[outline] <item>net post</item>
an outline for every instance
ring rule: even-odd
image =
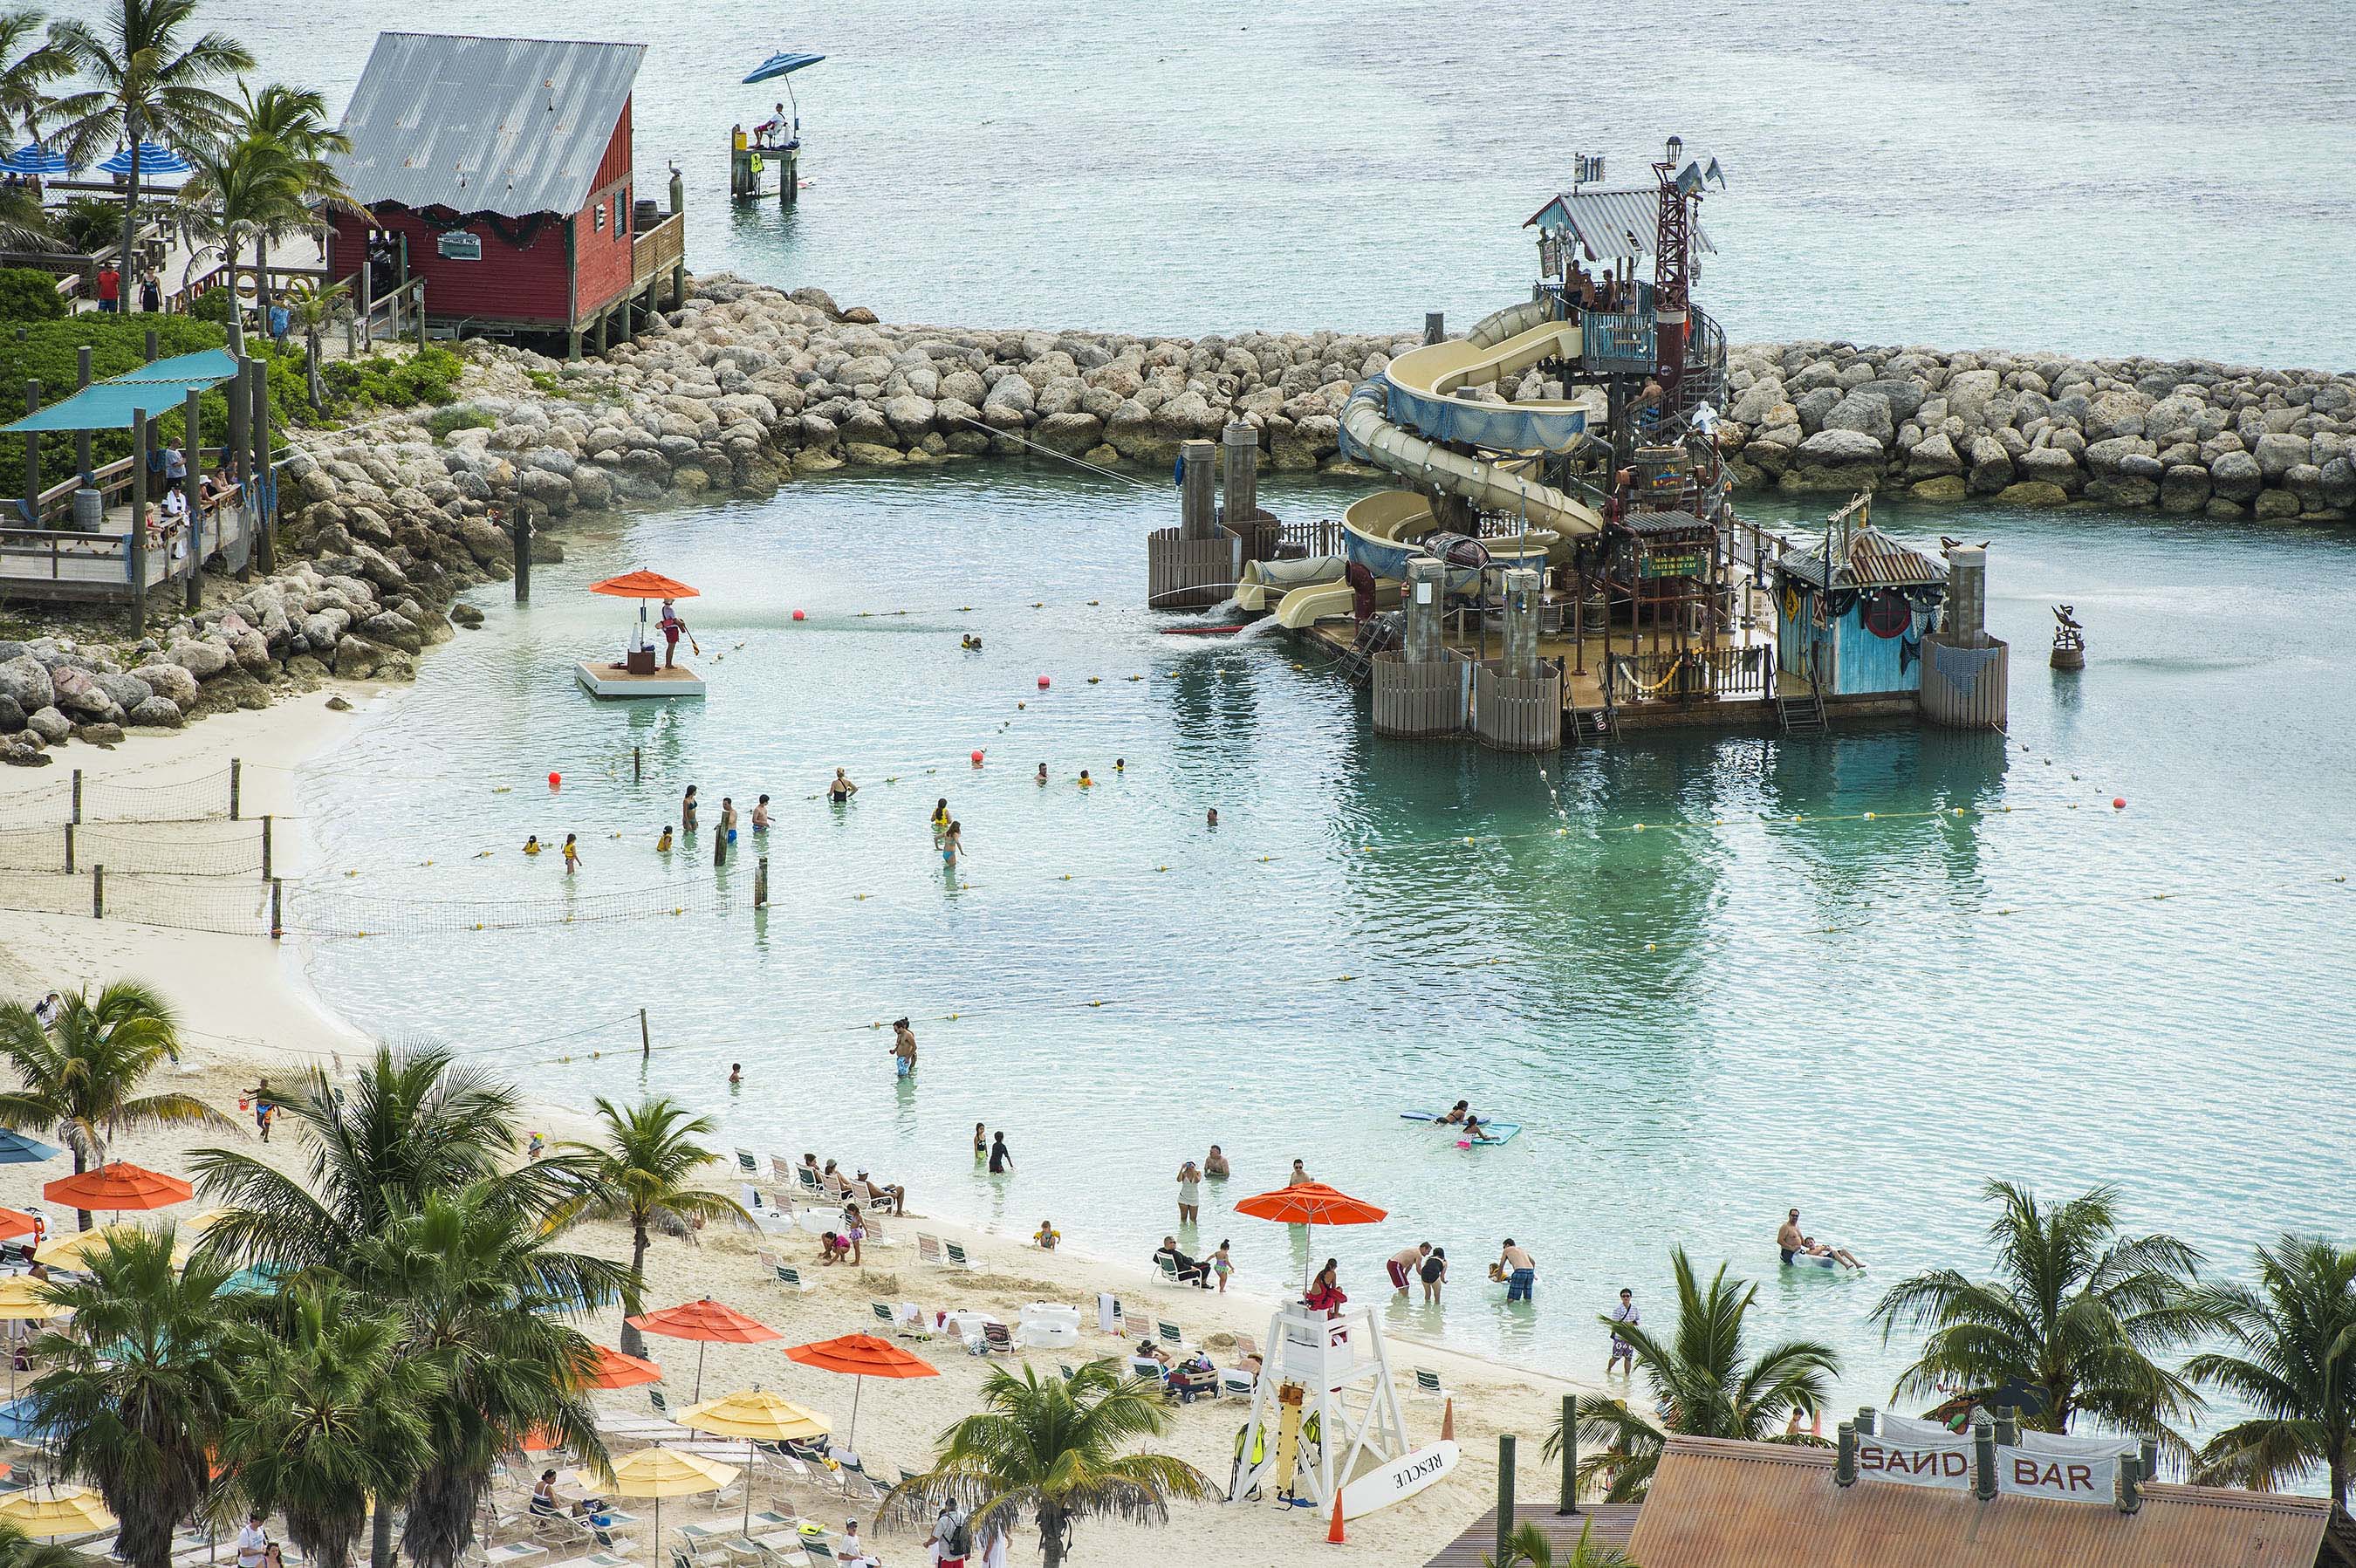
[[[65,872],[69,875],[75,873],[76,825],[70,822],[65,826]]]
[[[641,783],[643,779],[643,768],[642,747],[634,745],[633,755],[634,783]]]
[[[273,866],[273,815],[265,813],[262,819],[262,863],[261,873],[263,879],[274,881]]]
[[[754,896],[754,906],[756,910],[766,908],[768,900],[768,858],[765,854],[756,862]]]
[[[73,770],[71,784],[71,822],[77,825],[82,822],[84,779],[83,771],[78,768]]]
[[[104,894],[103,886],[104,871],[102,864],[92,866],[92,918],[99,920],[104,918]]]
[[[232,757],[230,766],[230,783],[229,787],[230,805],[229,814],[231,821],[240,821],[241,788],[241,758]]]
[[[271,937],[273,941],[281,939],[284,933],[283,916],[283,880],[273,875],[271,879]]]
[[[648,1010],[643,1006],[637,1010],[641,1030],[642,1059],[651,1057],[650,1036]]]

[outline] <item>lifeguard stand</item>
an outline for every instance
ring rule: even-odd
[[[1411,1451],[1384,1342],[1375,1314],[1363,1308],[1334,1318],[1297,1306],[1280,1310],[1270,1319],[1261,1372],[1242,1438],[1228,1501],[1240,1502],[1258,1491],[1271,1500],[1297,1500],[1325,1515],[1339,1490],[1366,1467],[1401,1459]]]

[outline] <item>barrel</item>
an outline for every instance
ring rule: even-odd
[[[659,200],[640,198],[634,202],[633,232],[643,233],[654,227],[663,217]]]
[[[97,533],[103,527],[105,508],[102,492],[95,488],[85,487],[74,490],[71,499],[71,524],[76,531]]]

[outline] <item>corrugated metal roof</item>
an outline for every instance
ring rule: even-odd
[[[1870,525],[1856,529],[1848,537],[1845,557],[1833,563],[1833,573],[1827,579],[1825,543],[1783,556],[1778,564],[1782,570],[1820,586],[1894,586],[1944,584],[1948,573],[1944,564],[1896,541]]]
[[[2029,1568],[2315,1568],[2330,1507],[2323,1498],[2159,1484],[2146,1485],[2140,1511],[2126,1515],[2114,1507],[2005,1494],[1983,1502],[1968,1492],[1862,1479],[1847,1488],[1835,1485],[1830,1450],[1671,1436],[1632,1535],[1627,1556],[1645,1568],[1712,1568],[1804,1560],[1812,1568],[1951,1568],[1972,1563]]]
[[[1632,533],[1642,535],[1704,531],[1709,526],[1699,516],[1684,510],[1633,509],[1621,519],[1621,526]]]
[[[1655,252],[1659,212],[1659,187],[1651,184],[1639,188],[1579,188],[1558,194],[1524,225],[1571,230],[1588,260],[1597,262],[1651,256]],[[1716,254],[1716,248],[1697,221],[1693,231],[1694,242],[1704,252]]]
[[[646,50],[644,45],[381,32],[341,124],[354,148],[333,162],[352,198],[364,206],[388,202],[519,218],[541,211],[571,213],[584,207]]]

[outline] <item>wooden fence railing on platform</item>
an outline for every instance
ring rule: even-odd
[[[678,264],[684,257],[684,212],[673,212],[636,236],[632,246],[633,292]]]
[[[1719,699],[1765,698],[1773,693],[1773,649],[1760,645],[1611,655],[1606,684],[1613,704],[1670,701],[1706,696]]]

